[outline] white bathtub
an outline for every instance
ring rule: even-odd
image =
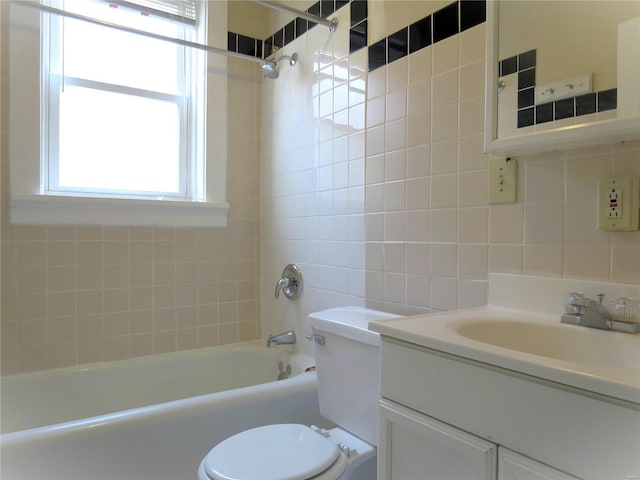
[[[2,425],[6,432],[0,436],[0,475],[2,479],[118,479],[129,480],[162,479],[175,480],[195,478],[199,462],[212,446],[230,435],[254,426],[290,422],[332,426],[319,415],[315,372],[300,373],[311,362],[308,357],[290,355],[283,348],[267,349],[257,342],[170,354],[85,367],[11,376],[2,379]],[[292,365],[292,377],[282,381],[273,381],[288,365]]]

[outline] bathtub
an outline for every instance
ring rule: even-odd
[[[315,372],[303,372],[313,362],[309,357],[293,355],[282,347],[268,349],[255,341],[241,344],[188,351],[96,365],[3,377],[1,407],[3,432],[0,436],[0,475],[2,479],[118,479],[131,480],[160,479],[175,480],[195,478],[199,461],[213,446],[234,433],[257,426],[275,423],[295,423],[314,424],[328,428],[333,426],[319,415]],[[273,381],[279,377],[288,377],[281,381]]]

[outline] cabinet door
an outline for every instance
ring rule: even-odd
[[[492,480],[496,478],[496,445],[445,424],[434,419],[385,400],[380,401],[380,432],[378,450],[378,480]]]
[[[499,446],[498,457],[498,480],[577,480],[577,477],[572,476],[529,458]]]

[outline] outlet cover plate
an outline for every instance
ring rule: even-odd
[[[636,231],[639,229],[640,209],[640,198],[639,177],[616,177],[610,178],[600,179],[598,183],[598,228],[602,230],[613,231]]]

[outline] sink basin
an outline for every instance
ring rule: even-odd
[[[554,325],[507,319],[471,319],[457,323],[457,334],[475,341],[519,352],[571,362],[601,367],[628,369],[638,369],[640,365],[640,343],[631,335],[558,324]]]
[[[516,372],[640,405],[640,334],[631,334],[594,329],[560,323],[560,316],[493,306],[404,317],[371,323],[369,328],[386,336],[435,351]]]

